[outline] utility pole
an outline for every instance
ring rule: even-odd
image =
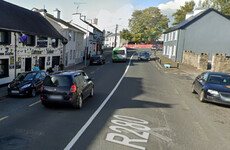
[[[114,47],[116,47],[117,37],[118,24],[116,24],[115,33],[115,40]]]

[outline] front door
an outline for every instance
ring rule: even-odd
[[[39,68],[40,70],[44,70],[45,68],[45,57],[40,57],[39,60]]]
[[[25,71],[31,71],[31,67],[32,69],[31,64],[31,58],[25,58]]]
[[[60,63],[59,64],[60,60],[60,56],[53,56],[52,59],[52,68],[56,67],[55,66],[55,65],[59,65]]]

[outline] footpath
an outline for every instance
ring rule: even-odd
[[[162,56],[162,52],[158,52],[156,55],[156,61],[158,65],[163,71],[168,72],[176,72],[185,74],[189,75],[192,79],[195,79],[198,75],[202,73],[204,71],[199,70],[192,66],[186,64],[180,63],[175,62],[170,59],[166,57]],[[164,65],[166,64],[170,64],[170,68],[166,68]]]
[[[83,70],[89,65],[89,61],[88,59],[86,64],[85,66],[85,61],[84,61],[81,63],[70,66],[64,68],[64,71],[70,71],[79,70]],[[8,94],[7,87],[9,85],[4,85],[0,86],[0,100],[1,100],[5,99]],[[101,55],[102,55],[106,58],[110,55],[112,50],[110,49],[105,49]]]

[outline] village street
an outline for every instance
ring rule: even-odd
[[[93,97],[85,100],[82,109],[76,110],[68,106],[57,105],[47,108],[41,105],[39,95],[33,98],[23,97],[8,97],[0,102],[0,150],[49,150],[53,149],[58,150],[68,149],[79,150],[115,150],[120,149],[133,150],[137,149],[144,150],[151,150],[155,149],[172,150],[196,149],[223,150],[229,148],[230,132],[230,108],[226,106],[199,102],[197,96],[191,92],[191,84],[193,80],[193,76],[175,69],[162,69],[156,61],[138,61],[136,52],[141,50],[129,50],[128,55],[130,60],[125,63],[111,63],[111,53],[106,58],[106,64],[90,66],[84,69],[93,80],[95,84],[95,92]]]

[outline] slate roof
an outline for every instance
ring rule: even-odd
[[[210,8],[206,10],[197,14],[197,15],[191,17],[176,25],[169,29],[169,30],[163,33],[168,33],[179,29],[183,29],[190,25],[204,16],[210,12],[213,11],[219,14],[227,19],[229,19],[229,16],[227,16],[212,8]]]
[[[47,12],[47,17],[48,17],[56,21],[57,22],[58,22],[70,28],[75,29],[79,31],[84,34],[85,34],[85,32],[81,30],[80,29],[75,27],[69,23],[61,19],[59,19],[48,13]]]
[[[60,34],[58,32],[40,13],[31,11],[31,10],[26,9],[10,3],[0,0],[0,29],[17,32],[22,32],[27,34],[43,36],[54,38],[63,39],[63,36]]]

